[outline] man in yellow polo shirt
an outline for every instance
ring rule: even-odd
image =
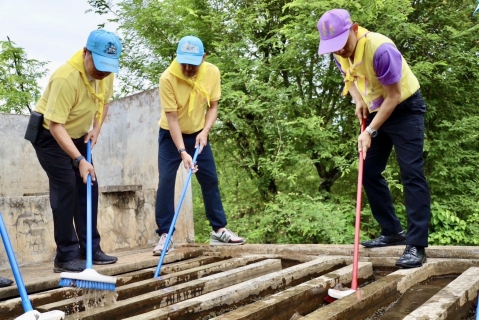
[[[49,81],[47,88],[38,102],[35,111],[44,116],[43,127],[33,145],[39,161],[49,178],[50,200],[54,223],[54,236],[57,247],[54,268],[54,272],[80,272],[85,269],[86,241],[86,183],[88,174],[92,175],[92,248],[94,264],[109,264],[117,261],[116,257],[106,255],[100,248],[100,236],[97,229],[98,189],[94,167],[85,160],[87,140],[91,140],[92,147],[96,144],[104,120],[107,114],[109,103],[113,93],[113,72],[118,73],[118,62],[122,47],[119,38],[113,33],[103,30],[96,30],[90,33],[86,46],[75,54],[70,60],[54,72]]]
[[[159,174],[159,183],[156,202],[156,212],[157,232],[160,238],[153,251],[154,255],[161,255],[174,215],[174,188],[178,167],[182,161],[187,170],[192,168],[201,186],[206,214],[213,230],[210,237],[210,245],[242,245],[246,240],[238,236],[230,230],[225,228],[227,223],[220,196],[218,185],[218,179],[213,155],[208,139],[209,133],[217,118],[218,102],[221,96],[220,72],[216,66],[205,61],[205,55],[203,43],[199,38],[192,36],[186,36],[181,39],[178,45],[176,58],[165,72],[160,76],[161,117],[159,123],[159,152],[158,156]],[[200,153],[197,159],[197,165],[193,165],[192,156],[197,146],[200,146]],[[171,239],[166,251],[172,250],[173,245]]]

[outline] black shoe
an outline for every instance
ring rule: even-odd
[[[80,272],[84,271],[86,267],[86,263],[85,260],[75,259],[66,262],[62,262],[55,259],[54,262],[54,269],[53,269],[55,273],[66,272]]]
[[[112,264],[116,262],[118,259],[117,257],[113,256],[106,255],[103,251],[100,250],[95,252],[92,255],[93,264],[98,265]],[[82,259],[86,259],[86,255],[80,253],[79,256]]]
[[[362,242],[361,244],[366,247],[370,248],[381,247],[400,245],[405,245],[406,243],[406,235],[404,231],[402,231],[396,235],[388,236],[380,235],[378,238],[367,241]]]
[[[421,267],[425,262],[426,264],[427,259],[424,247],[417,246],[411,245],[407,245],[405,250],[403,254],[397,261],[395,265],[398,267],[407,268],[414,268]]]
[[[0,276],[0,288],[2,287],[6,287],[11,285],[13,282],[13,281],[7,278]]]

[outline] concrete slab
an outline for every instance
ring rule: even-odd
[[[240,256],[246,254],[281,254],[286,255],[290,254],[321,255],[328,255],[353,256],[353,245],[310,244],[246,244],[241,246],[237,246],[232,248],[215,248],[215,251],[232,256]],[[431,246],[426,249],[428,258],[467,259],[479,259],[479,247],[473,246]],[[360,252],[361,258],[370,257],[377,257],[381,258],[388,257],[396,257],[397,260],[403,253],[405,246],[392,246],[394,247],[375,248],[373,249],[361,247]],[[203,244],[193,244],[191,245],[203,247]]]
[[[272,319],[279,320],[290,320],[294,314],[306,314],[310,313],[324,305],[323,299],[327,294],[329,288],[334,288],[337,283],[350,283],[352,279],[352,264],[317,278],[288,289],[261,300],[214,318],[216,320],[246,320],[250,319],[261,320],[268,320]],[[372,263],[364,262],[360,262],[358,268],[358,278],[360,282],[368,280],[373,274]]]
[[[470,267],[479,263],[479,260],[463,260],[429,259],[427,263],[421,268],[409,269],[401,269],[390,274],[379,280],[365,286],[358,290],[358,294],[349,296],[339,300],[314,312],[309,314],[302,319],[307,320],[320,319],[324,320],[365,319],[372,315],[378,310],[386,307],[395,301],[412,286],[431,277],[449,274],[461,274]]]
[[[416,310],[415,310],[402,320],[453,320],[458,319],[458,315],[469,309],[474,301],[477,299],[477,295],[479,288],[479,268],[473,267],[467,270]]]
[[[336,301],[301,318],[303,320],[319,320],[317,319],[327,320],[363,319],[372,314],[376,310],[384,305],[388,305],[400,297],[400,293],[397,289],[397,284],[402,277],[401,275],[395,275],[391,274],[364,287],[362,287],[354,293],[348,296]]]
[[[182,284],[162,289],[155,291],[99,308],[66,316],[65,320],[77,319],[90,320],[100,319],[119,320],[125,319],[128,316],[139,314],[158,308],[160,308],[210,292],[217,290],[225,286],[229,286],[253,278],[281,269],[281,264],[280,260],[269,259],[239,268],[192,281]]]
[[[95,270],[104,275],[116,275],[137,270],[156,266],[159,258],[152,255],[152,250],[149,248],[131,251],[119,252],[117,263],[110,265],[94,266]],[[53,272],[53,263],[51,262],[20,267],[21,274],[29,294],[46,290],[57,288],[60,279],[59,274]],[[204,248],[179,248],[173,251],[165,257],[165,263],[169,263],[199,256],[203,254]],[[16,284],[5,288],[0,288],[0,300],[19,296]],[[10,270],[3,270],[1,275],[13,279],[13,275]]]
[[[163,319],[198,319],[215,316],[219,319],[266,319],[291,320],[292,316],[303,319],[353,319],[357,320],[364,319],[382,308],[386,308],[414,285],[431,277],[450,274],[464,275],[461,279],[474,279],[451,288],[461,294],[457,296],[447,293],[445,298],[436,293],[425,305],[434,302],[432,309],[443,305],[446,314],[457,314],[466,310],[478,295],[475,280],[466,270],[479,267],[479,259],[430,258],[422,268],[395,271],[387,275],[380,273],[378,279],[359,290],[360,297],[353,295],[320,308],[320,303],[328,287],[338,280],[343,266],[352,263],[352,256],[316,255],[319,251],[336,252],[343,250],[335,246],[320,246],[316,249],[310,245],[280,246],[288,249],[283,252],[274,246],[243,245],[241,249],[196,245],[190,246],[180,245],[168,255],[162,270],[162,282],[152,278],[159,258],[151,255],[151,248],[120,252],[118,264],[94,267],[102,274],[117,275],[118,279],[116,297],[117,301],[111,300],[84,311],[82,306],[85,299],[98,299],[106,301],[102,294],[93,294],[72,288],[57,288],[60,275],[52,273],[52,262],[21,267],[28,286],[40,292],[29,294],[34,307],[40,310],[65,308],[69,312],[76,311],[68,319]],[[4,320],[23,313],[19,297],[15,286],[0,289],[4,297],[0,304],[0,319]],[[391,250],[382,250],[384,255],[363,251],[361,265],[372,262],[376,274],[378,266],[391,271],[397,258],[391,254],[402,252],[398,247]],[[275,259],[278,269],[257,271],[257,275],[242,276],[241,267],[259,259]],[[424,315],[411,313],[411,317],[423,320]],[[252,247],[252,252],[264,252],[250,256],[248,246]],[[431,313],[427,319],[438,318],[435,313]],[[328,272],[331,279],[322,281]],[[455,253],[465,251],[454,247]],[[226,278],[214,278],[230,273]],[[207,284],[200,282],[212,277]],[[344,252],[353,252],[351,247]],[[341,283],[350,282],[342,278]],[[293,253],[291,246],[297,249]]]
[[[266,260],[262,256],[256,255],[240,258],[236,258],[224,260],[202,266],[164,275],[159,279],[152,276],[146,279],[137,281],[117,287],[116,294],[116,302],[121,301],[139,296],[146,293],[169,287],[202,278],[206,276],[215,274],[244,266],[262,260]],[[84,295],[83,292],[76,292],[76,294],[72,294],[70,298],[43,305],[36,305],[37,309],[46,310],[60,310],[70,314],[76,312],[85,310],[81,297]]]
[[[115,193],[132,192],[141,191],[142,189],[142,185],[110,185],[106,186],[103,186],[99,187],[99,192],[102,193]]]
[[[193,319],[198,319],[209,314],[213,315],[218,311],[230,308],[235,308],[238,303],[247,303],[269,294],[273,294],[289,286],[295,286],[309,278],[342,264],[351,263],[349,258],[331,256],[327,257],[326,256],[279,271],[255,278],[211,293],[205,294],[189,300],[136,316],[128,318],[128,320],[167,319],[180,319],[184,320]]]

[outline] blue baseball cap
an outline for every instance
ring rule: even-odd
[[[199,38],[192,36],[184,36],[180,41],[178,45],[177,52],[177,56],[176,56],[178,63],[183,64],[189,64],[197,66],[201,64],[203,60],[204,51],[204,47],[202,42]]]
[[[103,72],[110,72],[119,73],[119,59],[122,49],[122,45],[118,37],[113,33],[102,29],[91,31],[86,46],[87,49],[92,52],[93,61],[96,69]]]

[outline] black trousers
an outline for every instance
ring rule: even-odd
[[[428,247],[428,228],[430,217],[430,191],[423,171],[424,119],[425,103],[419,91],[397,106],[391,115],[378,131],[378,135],[373,139],[364,164],[364,172],[363,185],[369,201],[373,215],[382,228],[382,234],[387,236],[396,234],[402,231],[400,221],[396,215],[391,194],[386,181],[382,174],[386,167],[393,145],[400,169],[401,179],[405,193],[405,203],[408,221],[407,238],[407,244]],[[376,113],[371,113],[366,121],[370,124]]]
[[[83,182],[78,169],[72,165],[72,159],[68,155],[60,146],[51,134],[49,130],[42,130],[37,141],[33,146],[36,152],[39,162],[47,174],[49,180],[50,202],[53,214],[54,228],[54,237],[57,247],[56,259],[60,261],[68,261],[78,258],[79,250],[84,254],[86,253],[86,223],[87,198],[86,186]],[[100,236],[97,229],[98,195],[98,185],[97,181],[93,181],[92,190],[92,252],[100,251]],[[78,139],[72,139],[74,143],[82,155],[86,157],[86,145],[83,137]]]

